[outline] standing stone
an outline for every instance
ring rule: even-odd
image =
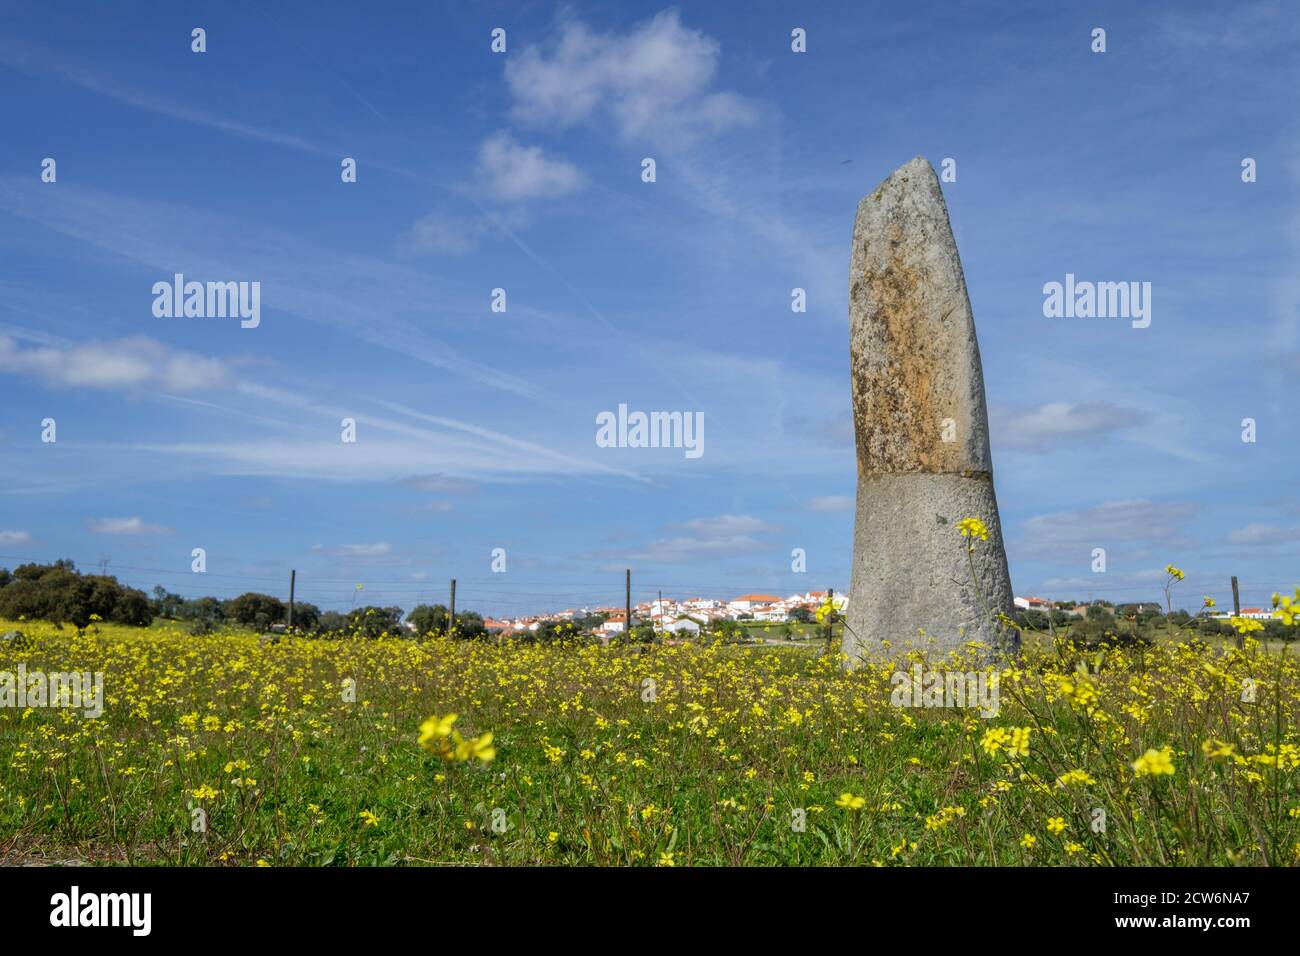
[[[1013,612],[1013,597],[994,490],[982,370],[971,308],[939,181],[929,163],[919,156],[897,170],[859,203],[854,228],[850,276],[850,344],[858,477],[853,569],[843,649],[851,665],[863,656],[879,656],[883,639],[895,648],[925,646],[947,651],[973,639],[1011,651],[1019,645],[1016,631],[1004,636],[993,615]],[[988,541],[977,540],[973,563],[980,584],[977,592],[957,523],[966,516],[982,519],[989,531]]]

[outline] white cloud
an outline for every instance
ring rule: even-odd
[[[25,39],[20,42],[16,36],[0,37],[0,62],[29,74],[53,75],[94,93],[108,97],[137,109],[220,131],[234,136],[291,148],[331,157],[338,155],[340,150],[321,147],[295,136],[271,129],[254,127],[160,97],[154,92],[122,85],[105,74],[86,69],[80,57],[70,59],[62,57],[55,50]]]
[[[1017,408],[998,406],[991,409],[991,427],[995,446],[1023,449],[1041,449],[1084,437],[1098,437],[1148,421],[1150,416],[1136,409],[1122,407],[1106,401],[1079,403],[1052,402],[1041,406]]]
[[[504,201],[513,201],[560,196],[577,190],[583,184],[583,176],[577,168],[563,159],[548,157],[539,146],[522,146],[508,132],[498,131],[485,139],[480,146],[478,158],[478,174],[494,198]]]
[[[147,523],[137,516],[136,517],[88,519],[88,527],[93,533],[111,535],[147,535],[170,534],[172,530],[159,524]]]
[[[431,492],[457,494],[467,494],[474,491],[478,487],[475,483],[463,479],[453,478],[440,473],[435,474],[415,475],[402,479],[401,483],[405,486],[414,490]]]
[[[397,242],[397,253],[406,256],[434,255],[463,256],[475,251],[484,239],[491,237],[502,228],[517,231],[527,226],[528,216],[523,210],[515,209],[501,216],[489,215],[466,217],[451,215],[438,210],[431,211],[416,221]]]
[[[704,32],[683,27],[677,10],[666,10],[622,35],[596,33],[572,17],[564,17],[547,48],[532,47],[510,57],[504,74],[514,100],[512,116],[517,122],[544,127],[564,127],[587,121],[611,120],[624,139],[642,139],[658,135],[688,136],[714,132],[753,121],[754,107],[732,92],[709,92],[719,66],[720,44]]]
[[[30,535],[27,531],[4,530],[0,530],[0,545],[24,544],[30,540]]]
[[[847,495],[816,496],[805,503],[805,510],[825,512],[833,512],[850,511],[854,509],[855,503],[853,496]]]
[[[1162,566],[1128,571],[1109,571],[1103,575],[1086,574],[1046,578],[1023,593],[1039,593],[1067,599],[1071,597],[1107,597],[1119,603],[1156,600],[1163,604],[1162,588],[1168,576]],[[1203,577],[1190,572],[1184,586],[1191,591],[1204,592]],[[1200,600],[1189,595],[1185,599]]]
[[[258,274],[265,288],[275,287],[276,307],[311,322],[319,322],[371,344],[460,375],[480,384],[535,398],[551,397],[536,383],[468,359],[456,347],[432,334],[438,323],[411,322],[412,315],[427,316],[430,301],[441,301],[445,315],[479,314],[482,299],[460,294],[418,269],[354,251],[338,252],[291,232],[257,226],[246,219],[214,214],[196,207],[155,200],[129,199],[69,184],[66,189],[46,189],[33,177],[0,176],[0,208],[169,276],[178,271],[188,274]],[[374,289],[382,287],[385,295],[376,297]]]
[[[230,380],[229,370],[222,361],[188,352],[172,350],[156,340],[140,336],[109,342],[92,342],[63,346],[41,346],[24,348],[12,337],[0,336],[0,371],[34,377],[52,386],[103,389],[125,389],[149,387],[179,392],[220,388]]]
[[[1229,542],[1235,544],[1263,546],[1284,544],[1300,542],[1300,527],[1258,523],[1252,523],[1242,528],[1231,531],[1228,536]]]
[[[717,558],[769,551],[772,545],[760,537],[781,530],[753,516],[743,515],[723,515],[714,517],[692,519],[672,526],[689,533],[657,540],[627,557],[645,562],[670,564],[706,558]],[[603,557],[613,557],[612,552]]]
[[[675,526],[691,531],[709,535],[718,535],[768,533],[780,530],[753,516],[728,514],[715,517],[693,519],[680,523]]]
[[[469,219],[446,216],[437,212],[430,212],[415,222],[398,242],[398,252],[407,255],[416,255],[430,253],[455,256],[465,255],[477,248],[482,237],[488,230],[487,223],[481,219]]]
[[[292,428],[279,428],[279,434],[250,436],[246,433],[209,440],[108,443],[90,449],[83,445],[69,446],[69,455],[77,451],[93,456],[97,481],[107,473],[139,474],[146,460],[150,472],[168,471],[173,477],[188,474],[270,476],[332,482],[369,482],[410,481],[413,490],[440,493],[468,493],[477,479],[517,479],[537,475],[616,476],[645,482],[650,479],[591,455],[589,438],[577,446],[573,453],[444,416],[429,415],[403,405],[374,398],[366,399],[399,417],[360,413],[355,406],[332,405],[326,397],[244,381],[234,388],[234,397],[255,401],[262,409],[274,404],[301,412]],[[335,435],[343,417],[353,417],[365,434],[363,454],[357,444],[320,440],[319,424]],[[72,472],[65,464],[59,475]]]
[[[447,502],[438,501],[421,504],[402,506],[403,511],[418,513],[448,513],[454,510],[452,505]]]
[[[377,557],[389,554],[393,548],[386,542],[377,542],[375,543],[347,544],[337,547],[330,548],[320,545],[314,546],[312,550],[333,556],[344,557]]]
[[[1199,509],[1193,502],[1159,503],[1143,499],[1105,502],[1091,508],[1056,512],[1032,517],[1021,524],[1017,551],[1038,556],[1058,556],[1079,552],[1079,561],[1087,563],[1092,547],[1110,547],[1119,544],[1149,543],[1169,547],[1185,545],[1184,531]]]

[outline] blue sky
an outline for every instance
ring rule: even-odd
[[[995,478],[1016,593],[1152,600],[1171,560],[1189,573],[1179,593],[1192,607],[1239,575],[1246,604],[1300,582],[1300,270],[1300,140],[1294,99],[1300,72],[1300,22],[1285,4],[952,4],[937,9],[830,3],[793,14],[788,4],[236,3],[0,6],[0,256],[0,566],[67,556],[147,589],[159,582],[184,595],[281,591],[297,567],[300,598],[328,607],[373,603],[439,601],[456,576],[460,604],[499,614],[621,600],[623,567],[632,567],[637,598],[847,587],[856,475],[848,387],[847,268],[857,200],[911,156],[957,160],[957,180],[944,186],[976,319],[991,415]],[[1152,282],[1152,323],[1043,317],[1043,285],[1070,273],[1087,280]],[[261,322],[154,317],[152,286],[178,272],[196,280],[261,282]],[[597,447],[595,416],[619,407],[705,413],[705,451]],[[358,182],[341,183],[342,157],[357,159]],[[194,547],[207,550],[207,575],[189,571]],[[341,418],[357,419],[357,443],[341,442]],[[1107,573],[1091,573],[1093,547],[1107,549]],[[807,289],[807,313],[790,311],[793,287]],[[790,51],[792,28],[807,30],[807,53]],[[1092,28],[1107,30],[1107,52],[1090,52]],[[791,573],[791,549],[807,551],[807,573]],[[192,28],[207,30],[207,53],[191,52]],[[492,548],[506,549],[507,572],[490,572]],[[1241,182],[1242,158],[1256,159],[1258,182]],[[506,289],[507,312],[490,311],[492,289]],[[40,441],[44,418],[57,420],[57,443]],[[506,29],[507,53],[490,52],[495,27]],[[43,158],[57,160],[57,182],[41,182]],[[641,181],[643,158],[656,159],[657,182]],[[1257,442],[1240,440],[1245,417],[1257,420]]]

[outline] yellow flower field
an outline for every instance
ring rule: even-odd
[[[30,638],[27,647],[0,646],[0,672],[102,671],[105,701],[99,719],[65,706],[0,707],[0,845],[5,862],[66,861],[233,865],[501,864],[762,865],[1007,865],[1294,864],[1300,856],[1300,672],[1294,659],[1247,638],[1243,649],[1174,643],[1128,651],[1039,647],[1000,674],[1000,709],[990,718],[973,709],[893,706],[894,674],[922,658],[842,672],[837,658],[806,647],[522,645],[432,640],[262,640],[240,632],[194,637],[172,624],[141,629],[96,624],[87,630],[11,621]],[[974,647],[968,659],[924,662],[930,669],[979,670]]]

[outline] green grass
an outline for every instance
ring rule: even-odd
[[[3,859],[225,865],[531,864],[554,865],[924,865],[1291,864],[1300,844],[1299,672],[1291,657],[1166,643],[1138,654],[1029,651],[1022,666],[1002,679],[1001,712],[991,721],[958,709],[908,709],[891,706],[893,666],[845,672],[814,643],[758,646],[522,646],[400,639],[259,642],[251,633],[191,637],[178,627],[64,629],[21,623],[32,645],[0,648],[0,668],[103,670],[108,700],[100,721],[59,709],[0,710],[0,843]],[[492,761],[447,762],[417,745],[422,720],[452,712],[465,737],[494,734]],[[1132,765],[1145,751],[1169,747],[1174,774],[1139,777]],[[987,742],[990,730],[1029,729],[1023,754]],[[1211,758],[1201,744],[1218,739],[1236,756]],[[1080,770],[1093,782],[1058,787],[1058,776]],[[1242,701],[1244,680],[1254,681],[1255,697]],[[1096,811],[1105,813],[1105,832],[1093,829]],[[1101,672],[1079,679],[1081,662]]]

